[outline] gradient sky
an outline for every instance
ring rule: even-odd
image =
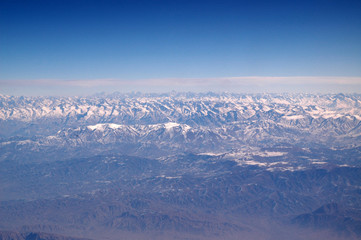
[[[154,92],[175,90],[184,91],[210,91],[263,92],[303,91],[308,92],[361,92],[361,1],[346,0],[304,1],[152,1],[121,1],[61,0],[32,1],[0,0],[0,94],[31,95],[90,94],[98,91],[150,91]]]

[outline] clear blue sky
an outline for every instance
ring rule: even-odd
[[[149,85],[158,85],[150,90],[192,90],[191,79],[215,79],[229,77],[260,76],[316,76],[345,77],[347,83],[347,77],[361,77],[361,1],[345,0],[305,1],[174,1],[122,1],[60,0],[32,1],[0,0],[0,93],[11,94],[43,94],[47,91],[51,94],[59,90],[75,94],[85,92],[84,87],[91,92],[97,90],[143,90],[147,79],[151,79]],[[182,82],[162,88],[162,83],[174,79],[188,79],[188,88],[179,87]],[[103,87],[100,79],[111,79],[112,83]],[[207,85],[195,86],[194,90],[207,89]],[[87,86],[89,80],[98,83]],[[154,83],[155,79],[164,79],[160,82]],[[354,85],[359,80],[352,79]],[[253,83],[248,79],[247,85]]]

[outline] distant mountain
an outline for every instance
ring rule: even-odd
[[[0,114],[1,124],[8,127],[1,129],[1,135],[6,136],[33,136],[34,134],[51,135],[64,128],[93,125],[100,123],[112,123],[124,125],[148,125],[172,122],[189,125],[191,127],[203,126],[208,127],[221,127],[225,125],[249,125],[255,123],[262,124],[257,127],[265,127],[270,122],[278,121],[279,125],[306,127],[310,131],[317,129],[322,130],[332,129],[333,124],[341,124],[342,128],[338,129],[337,134],[344,134],[350,131],[354,134],[360,134],[359,128],[354,130],[358,125],[361,119],[361,94],[347,95],[340,94],[336,95],[276,94],[243,95],[237,94],[174,94],[166,95],[141,95],[134,97],[123,95],[84,98],[76,97],[15,97],[0,95]]]
[[[293,223],[306,227],[317,229],[335,229],[337,233],[341,234],[350,238],[356,238],[357,236],[361,236],[361,211],[356,209],[345,209],[337,203],[329,203],[331,204],[326,204],[321,207],[310,213],[303,214],[296,217],[292,220]]]
[[[250,239],[254,240],[319,239],[339,240],[348,239],[361,239],[360,225],[361,213],[361,94],[255,94],[251,95],[233,94],[216,94],[172,93],[168,94],[117,94],[86,97],[24,97],[0,96],[0,217],[0,229],[11,230],[3,238],[26,239],[31,232],[32,239],[71,239],[51,235],[78,236],[94,239],[222,239],[229,240]]]
[[[330,148],[351,148],[360,147],[361,137],[361,95],[268,95],[211,95],[193,95],[189,98],[183,95],[140,96],[136,98],[130,98],[122,95],[114,97],[66,98],[47,98],[1,97],[0,121],[2,138],[0,148],[1,152],[17,151],[23,159],[28,152],[42,152],[46,157],[47,152],[61,151],[71,156],[77,156],[73,150],[99,154],[105,149],[130,155],[159,157],[186,152],[199,153],[226,153],[249,146],[267,148],[292,145],[301,148],[319,147]],[[2,160],[15,157],[4,154],[0,156]]]

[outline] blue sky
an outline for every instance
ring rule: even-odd
[[[30,95],[89,94],[101,91],[147,91],[158,92],[174,90],[183,91],[290,92],[361,92],[361,1],[332,1],[194,1],[122,1],[60,0],[32,1],[0,0],[0,94]]]

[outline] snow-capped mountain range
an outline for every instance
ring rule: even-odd
[[[259,233],[274,239],[330,239],[324,231],[339,235],[338,239],[359,239],[361,222],[360,186],[361,158],[361,94],[348,94],[309,95],[305,94],[214,94],[173,93],[169,94],[117,94],[86,97],[24,97],[0,96],[0,215],[5,217],[0,220],[0,228],[13,231],[36,231],[103,239],[104,234],[109,234],[108,240],[130,235],[129,239],[158,239],[161,233],[168,239],[216,239],[229,233],[229,239],[266,239],[257,237]]]
[[[359,146],[361,141],[361,95],[311,95],[295,94],[272,95],[268,94],[258,95],[210,94],[174,94],[172,95],[141,95],[134,97],[123,95],[82,98],[75,97],[71,98],[42,97],[34,98],[1,96],[0,121],[3,140],[1,146],[5,147],[11,144],[41,146],[61,146],[74,147],[95,144],[114,144],[125,143],[129,144],[154,145],[158,148],[175,149],[182,151],[200,152],[209,151],[218,153],[239,148],[245,145],[260,145],[270,147],[281,144],[298,144],[304,147],[316,145],[322,145],[330,147],[352,147]],[[15,135],[22,139],[14,138]]]
[[[274,117],[286,120],[299,120],[309,117],[316,119],[336,119],[345,117],[351,120],[355,118],[361,121],[361,96],[357,94],[349,95],[339,94],[335,95],[275,94],[242,95],[232,94],[180,94],[158,95],[142,95],[130,96],[129,95],[115,95],[88,97],[17,97],[0,95],[0,119],[4,121],[9,120],[17,120],[27,122],[48,118],[60,118],[64,121],[74,121],[92,123],[106,122],[111,123],[134,124],[152,124],[168,122],[177,122],[192,125],[219,125],[245,120],[256,120],[263,115],[270,118]]]
[[[70,157],[80,153],[99,154],[105,151],[145,157],[162,157],[187,152],[195,154],[226,154],[230,156],[240,152],[254,152],[256,148],[276,148],[290,146],[301,148],[328,148],[347,149],[360,147],[361,139],[361,95],[317,95],[291,94],[273,95],[268,94],[252,95],[218,94],[170,94],[166,95],[142,95],[130,96],[126,95],[98,96],[85,98],[43,97],[34,98],[1,96],[0,118],[2,139],[0,143],[0,149],[3,153],[0,159],[19,158],[23,159],[34,155],[29,153],[41,154],[51,159],[64,158],[63,153]]]

